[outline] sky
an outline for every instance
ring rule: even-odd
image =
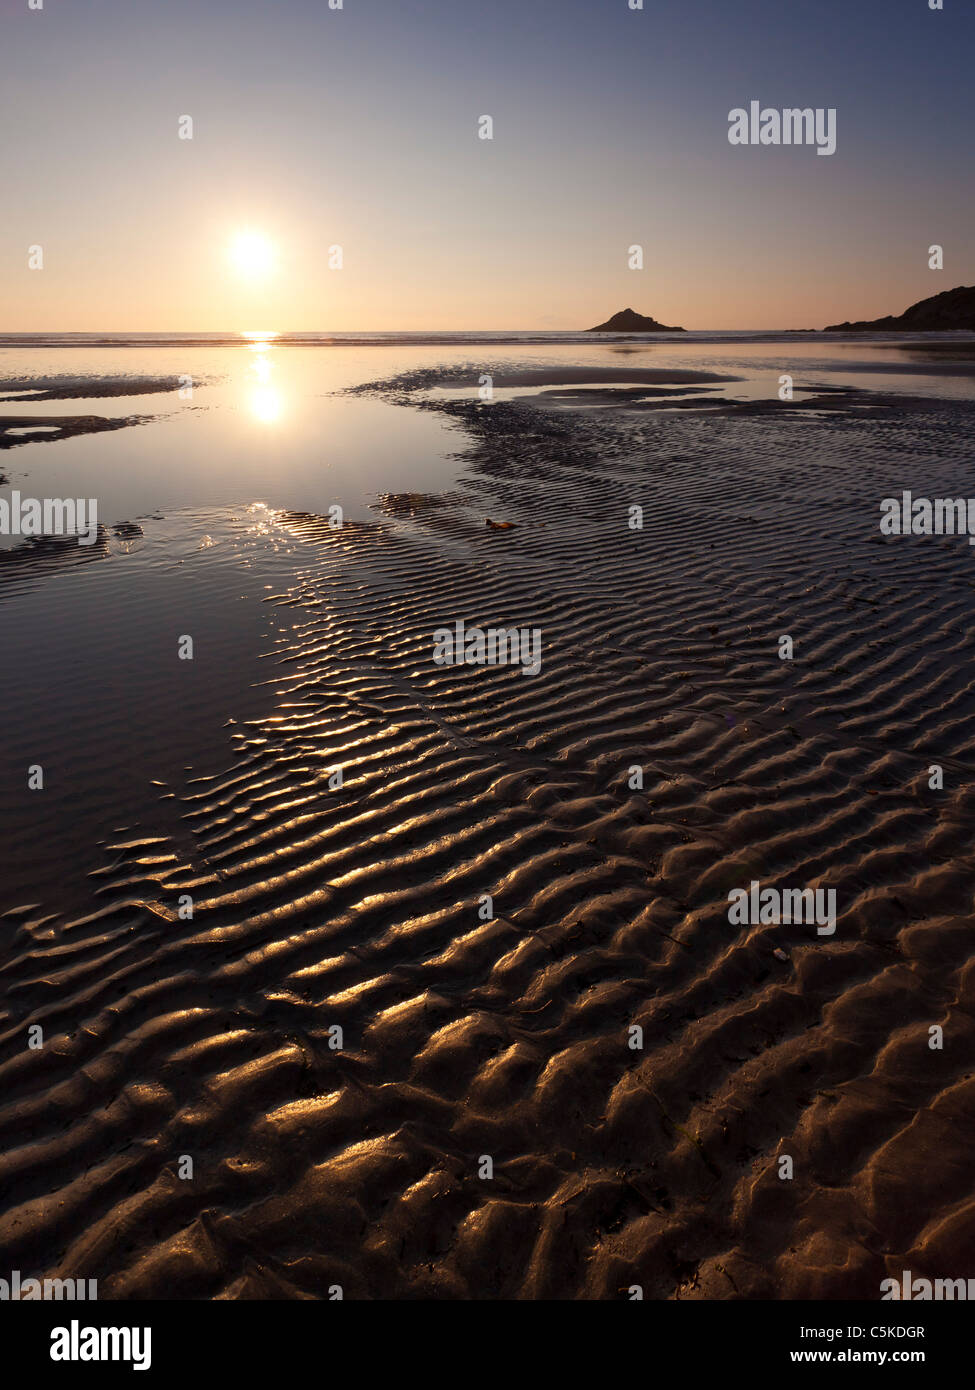
[[[326,0],[42,0],[0,1],[0,332],[95,331],[584,329],[626,306],[687,329],[793,329],[899,312],[918,299],[975,280],[975,196],[970,144],[975,122],[975,4],[953,0],[933,12],[927,0],[644,0],[640,11],[624,0],[345,0],[333,11]],[[836,108],[836,153],[821,157],[814,146],[730,145],[729,112],[754,100],[764,107]],[[258,237],[271,257],[231,255],[242,233]],[[944,246],[944,270],[928,269],[928,247]],[[493,118],[493,140],[477,138],[483,115]],[[179,139],[180,117],[192,116],[193,139]],[[642,246],[643,269],[628,268],[633,245]],[[43,268],[29,269],[30,247],[41,247]]]

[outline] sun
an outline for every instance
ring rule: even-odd
[[[276,259],[275,248],[268,238],[257,231],[241,231],[236,235],[230,246],[230,258],[236,270],[243,276],[249,279],[258,279],[266,277],[273,270]]]

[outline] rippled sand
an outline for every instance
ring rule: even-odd
[[[930,497],[971,493],[971,409],[880,400],[865,416],[852,396],[822,408],[668,412],[430,399],[420,373],[379,392],[450,416],[474,437],[463,482],[446,495],[387,495],[373,524],[330,529],[321,518],[282,512],[255,533],[244,518],[195,518],[178,578],[206,590],[215,641],[244,584],[247,634],[225,647],[225,689],[176,692],[136,646],[93,654],[112,675],[92,693],[84,746],[114,768],[141,717],[112,681],[156,690],[160,711],[187,700],[160,778],[150,752],[102,789],[101,818],[69,796],[46,833],[64,835],[63,862],[37,830],[46,814],[11,772],[2,785],[12,867],[4,889],[0,1265],[98,1280],[101,1298],[325,1297],[338,1284],[347,1298],[626,1298],[637,1283],[647,1298],[876,1298],[887,1274],[971,1275],[975,1022],[973,1015],[973,551],[963,539],[881,538],[878,501],[905,486]],[[2,566],[0,597],[9,607],[84,576],[82,599],[133,632],[132,583],[157,577],[175,635],[187,604],[145,518],[143,549],[124,557],[108,535],[83,566],[50,550]],[[456,621],[543,630],[543,671],[434,666],[432,632]],[[836,889],[838,930],[827,940],[805,926],[729,926],[728,892],[751,881]],[[46,1030],[42,1051],[23,1045],[34,1023]],[[931,763],[944,765],[944,791],[928,789]],[[631,504],[644,507],[644,530],[626,528]],[[777,657],[783,633],[796,642],[793,662]],[[943,1051],[927,1047],[933,1024],[944,1027]]]

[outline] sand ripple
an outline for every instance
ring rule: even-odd
[[[559,415],[517,403],[438,405],[474,432],[473,478],[453,495],[385,497],[375,525],[343,528],[289,513],[279,523],[301,546],[290,584],[267,598],[294,626],[265,656],[269,711],[229,727],[222,768],[179,787],[180,828],[110,844],[86,914],[61,917],[51,885],[5,920],[0,1248],[6,1267],[99,1278],[102,1297],[324,1297],[338,1283],[347,1297],[620,1298],[636,1283],[647,1297],[875,1297],[887,1272],[968,1277],[973,1222],[970,1153],[975,1136],[973,977],[973,555],[963,540],[880,540],[878,499],[907,485],[928,496],[966,494],[970,465],[957,412],[806,419]],[[431,633],[455,620],[543,629],[543,673],[433,666]],[[836,888],[840,918],[828,941],[800,926],[729,926],[727,892],[750,881]],[[23,1047],[27,1024],[41,1022],[49,1041],[40,1053]],[[626,529],[629,504],[644,506],[644,531]],[[945,790],[928,790],[930,763],[944,765]],[[776,655],[781,633],[797,644],[791,664]],[[194,920],[179,920],[180,895],[195,899]],[[944,1050],[927,1047],[932,1024],[944,1027]],[[643,1051],[627,1047],[630,1025],[643,1027]],[[794,1180],[778,1179],[781,1155],[794,1158]],[[194,1158],[193,1180],[178,1176],[181,1155]]]

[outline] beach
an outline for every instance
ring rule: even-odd
[[[965,535],[883,535],[883,498],[973,496],[973,341],[704,338],[687,343],[548,341],[1,346],[4,495],[99,498],[97,541],[2,539],[0,592],[5,638],[0,804],[4,819],[0,1265],[42,1277],[96,1278],[101,1299],[470,1299],[479,1300],[876,1299],[888,1277],[967,1278],[974,1221],[968,1152],[975,1141],[975,1023],[971,1008],[975,814],[974,555]],[[729,895],[753,885],[835,894],[834,931],[797,921],[729,920]],[[539,633],[540,666],[434,661],[435,632],[477,629]],[[57,438],[9,432],[58,419]]]

